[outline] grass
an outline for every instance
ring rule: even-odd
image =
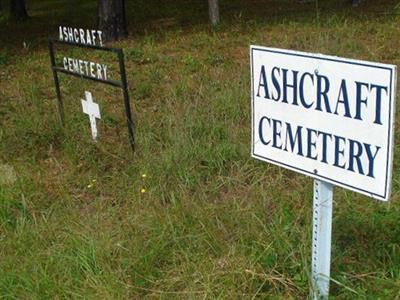
[[[342,1],[320,1],[317,20],[314,2],[302,4],[284,1],[221,1],[222,24],[212,32],[207,23],[206,2],[194,1],[137,1],[129,4],[130,38],[114,45],[124,47],[130,93],[137,131],[137,151],[133,157],[128,146],[121,93],[117,90],[65,76],[61,79],[67,119],[64,130],[59,125],[46,41],[48,34],[56,35],[58,24],[94,26],[95,1],[31,1],[28,7],[32,19],[17,25],[1,15],[0,44],[0,166],[0,292],[0,297],[6,299],[52,299],[57,298],[122,299],[306,299],[310,285],[310,255],[312,179],[250,158],[250,94],[248,50],[249,44],[294,49],[390,63],[399,65],[399,8],[394,1],[367,2],[355,11]],[[337,188],[334,195],[334,209],[331,296],[336,299],[400,299],[400,220],[399,133],[397,129],[396,136],[392,200],[389,204],[376,203],[364,196]],[[98,143],[91,143],[87,119],[80,111],[80,102],[85,90],[91,90],[102,111]],[[111,56],[81,50],[60,48],[58,58],[67,55],[109,62],[113,76],[117,76],[117,67]]]

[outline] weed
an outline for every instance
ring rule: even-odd
[[[0,65],[5,65],[7,61],[8,55],[8,53],[4,50],[2,51],[0,51]]]

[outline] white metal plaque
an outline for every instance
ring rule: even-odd
[[[396,83],[396,66],[309,53],[255,46],[250,46],[252,90],[252,156],[257,158],[366,195],[385,201],[389,199],[391,182]]]

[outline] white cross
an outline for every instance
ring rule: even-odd
[[[93,102],[93,98],[91,92],[85,91],[85,96],[86,100],[82,99],[81,100],[83,112],[89,116],[93,140],[96,140],[97,136],[96,118],[99,119],[101,118],[99,105],[98,104]]]

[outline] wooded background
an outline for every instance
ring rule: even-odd
[[[98,29],[102,30],[107,40],[112,41],[118,40],[127,36],[128,35],[126,20],[126,0],[97,0],[97,25]],[[26,7],[25,0],[10,0],[9,4],[10,16],[18,21],[25,21],[29,16]],[[220,21],[220,7],[219,0],[208,0],[208,11],[210,24],[213,26],[217,26]],[[355,7],[359,5],[364,0],[349,0],[348,3]],[[304,3],[314,2],[318,6],[318,0],[305,0]],[[0,0],[0,10],[2,5]],[[300,0],[292,0],[298,2]],[[289,6],[290,2],[288,2]]]

